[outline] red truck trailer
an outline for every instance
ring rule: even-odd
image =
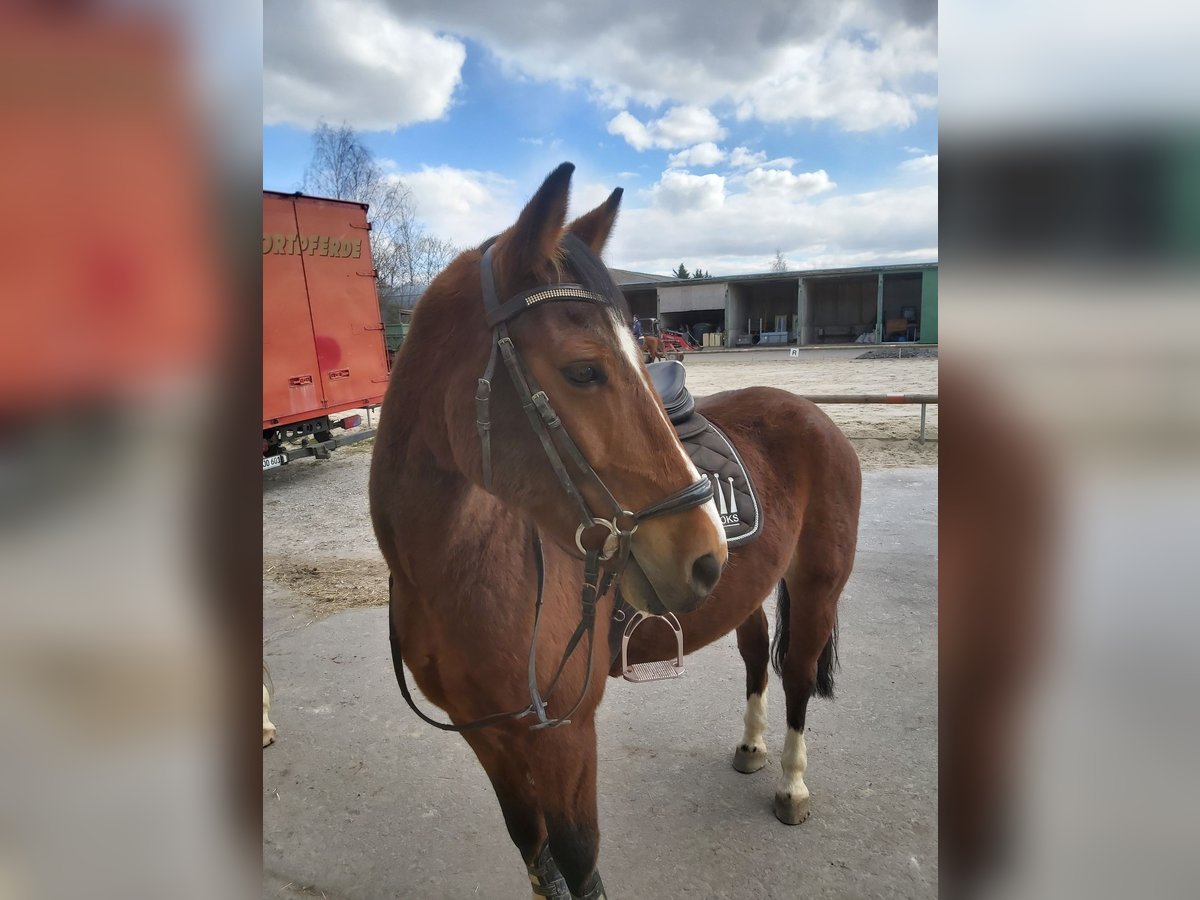
[[[263,470],[276,467],[303,456],[326,457],[335,447],[372,437],[374,431],[344,432],[360,424],[358,415],[336,418],[338,414],[380,405],[389,375],[385,339],[376,292],[376,278],[370,248],[366,204],[264,190],[263,199]]]

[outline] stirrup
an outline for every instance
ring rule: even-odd
[[[676,617],[670,611],[664,615],[650,615],[641,611],[636,611],[624,629],[621,647],[621,669],[623,677],[628,681],[637,683],[671,679],[684,674],[684,645],[682,629]],[[677,657],[675,661],[656,661],[633,664],[628,663],[628,647],[631,636],[638,625],[649,619],[657,619],[665,622],[674,632],[677,643]]]

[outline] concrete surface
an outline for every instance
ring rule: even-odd
[[[936,897],[937,891],[937,469],[925,468],[867,472],[857,565],[841,603],[841,665],[835,702],[815,700],[810,708],[808,742],[812,817],[797,828],[780,825],[770,811],[784,735],[783,692],[772,672],[767,740],[771,758],[767,768],[749,777],[735,772],[729,761],[742,729],[743,669],[732,634],[692,656],[683,680],[640,686],[612,680],[599,714],[600,752],[601,869],[610,898]],[[264,751],[264,897],[389,898],[527,898],[528,883],[485,776],[462,738],[423,725],[404,705],[390,668],[384,608],[355,609],[315,621],[281,589],[268,583],[264,597],[265,657],[276,686],[271,717],[280,730],[277,743]]]

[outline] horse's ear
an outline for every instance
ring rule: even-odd
[[[547,178],[523,210],[511,231],[502,251],[506,269],[512,277],[537,272],[558,253],[558,245],[565,222],[569,196],[570,180],[575,167],[567,161],[555,169]]]
[[[623,193],[623,189],[618,186],[603,204],[573,221],[568,228],[570,232],[589,246],[592,251],[598,255],[602,252],[615,222]]]

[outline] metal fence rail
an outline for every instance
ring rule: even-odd
[[[921,408],[919,443],[925,443],[926,421],[926,405],[938,405],[938,394],[920,394],[886,393],[884,394],[805,394],[799,396],[818,404],[919,404]]]

